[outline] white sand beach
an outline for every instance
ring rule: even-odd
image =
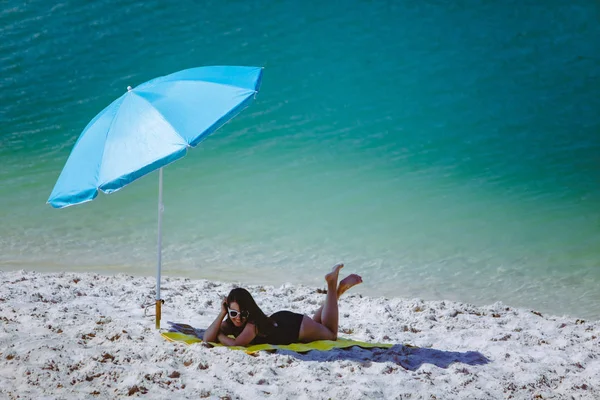
[[[600,399],[600,322],[552,316],[499,303],[481,307],[456,302],[393,298],[369,298],[352,289],[340,299],[340,336],[363,341],[395,344],[392,348],[368,350],[357,348],[300,354],[287,351],[263,352],[252,355],[226,348],[167,342],[154,327],[153,313],[154,277],[106,276],[89,273],[43,273],[16,271],[0,273],[0,399],[68,399],[138,397],[153,399],[177,398],[242,399],[455,399]],[[236,284],[168,277],[163,279],[163,327],[168,328],[167,321],[187,323],[197,328],[207,328],[216,315],[220,299]],[[315,311],[324,298],[321,288],[290,285],[278,287],[246,286],[266,313],[284,309],[307,313]]]

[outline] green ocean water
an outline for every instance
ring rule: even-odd
[[[112,1],[5,1],[0,9],[0,270],[83,271],[153,275],[155,271],[158,175],[154,172],[116,193],[82,205],[56,211],[45,203],[77,137],[91,118],[132,85],[185,68],[206,65],[249,65],[265,67],[261,92],[249,108],[164,172],[163,275],[279,285],[286,282],[321,286],[324,273],[334,262],[345,261],[347,272],[361,273],[365,282],[357,291],[371,295],[457,300],[481,305],[496,302],[556,314],[600,319],[600,4],[594,1],[553,2],[421,1],[280,2]]]

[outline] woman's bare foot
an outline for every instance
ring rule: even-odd
[[[331,272],[325,275],[325,280],[326,280],[328,284],[335,283],[336,287],[337,285],[338,277],[340,269],[344,267],[343,263],[339,263],[335,265],[334,266]]]
[[[352,287],[361,283],[362,283],[362,277],[356,274],[351,274],[346,277],[340,281],[337,292],[338,298],[346,291]]]

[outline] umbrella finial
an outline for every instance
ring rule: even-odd
[[[132,90],[132,87],[131,86],[127,86],[127,90],[130,91]]]

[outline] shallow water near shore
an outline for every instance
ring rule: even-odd
[[[497,301],[544,312],[600,319],[600,99],[600,33],[598,4],[589,0],[557,6],[471,1],[469,8],[426,2],[352,2],[341,10],[333,4],[280,2],[181,4],[173,8],[154,1],[122,3],[104,0],[88,5],[73,0],[59,3],[8,1],[0,15],[0,268],[153,275],[156,256],[157,173],[152,173],[119,192],[76,207],[56,211],[45,203],[78,135],[92,117],[125,90],[153,77],[200,65],[229,64],[265,66],[264,81],[256,102],[184,158],[165,169],[163,274],[258,284],[298,283],[318,286],[330,265],[344,260],[346,273],[359,272],[366,282],[356,290],[365,294],[491,304]]]

